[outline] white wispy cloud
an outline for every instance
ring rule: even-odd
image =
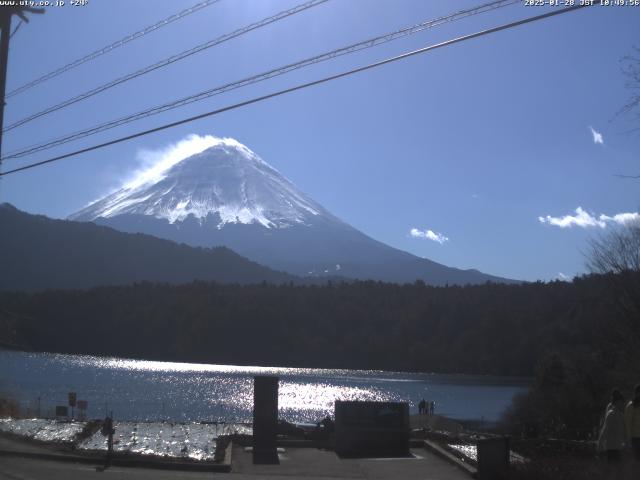
[[[620,213],[610,216],[603,214],[597,215],[590,213],[578,206],[574,214],[565,215],[561,217],[543,216],[537,217],[540,223],[566,228],[576,227],[587,228],[595,227],[604,228],[609,224],[625,225],[634,222],[640,221],[640,213],[636,212],[628,212]]]
[[[593,127],[589,126],[589,128],[592,134],[594,144],[604,144],[603,136],[600,132],[596,131]]]
[[[449,241],[449,238],[442,234],[437,232],[435,232],[429,229],[423,230],[416,228],[412,228],[410,231],[410,235],[415,238],[419,238],[431,240],[436,242],[440,244],[444,244],[445,242]]]
[[[143,149],[138,152],[137,157],[140,167],[131,174],[123,183],[123,188],[133,188],[146,183],[153,183],[161,180],[169,169],[186,158],[201,152],[211,147],[222,144],[242,148],[248,150],[246,147],[233,138],[221,138],[210,135],[201,136],[196,134],[191,134],[183,139],[164,148],[157,150],[149,150]]]
[[[572,277],[568,276],[561,272],[559,272],[557,276],[557,279],[563,281],[568,282],[572,281]]]

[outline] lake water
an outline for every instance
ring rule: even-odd
[[[66,405],[68,392],[77,392],[77,398],[88,401],[87,418],[103,417],[107,411],[112,411],[116,420],[149,421],[166,420],[182,422],[207,421],[250,422],[252,417],[253,379],[254,375],[276,375],[280,377],[279,394],[280,418],[293,422],[315,422],[332,412],[335,399],[408,401],[412,412],[417,412],[417,403],[423,398],[436,402],[436,413],[459,419],[480,419],[496,421],[516,394],[527,389],[523,381],[494,377],[352,370],[260,367],[180,363],[39,353],[30,353],[0,350],[0,396],[9,396],[20,402],[21,407],[35,415],[52,415],[55,405]]]

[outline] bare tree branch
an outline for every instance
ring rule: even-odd
[[[598,273],[602,274],[611,273],[622,273],[632,271],[640,271],[640,222],[633,222],[610,231],[606,234],[591,239],[589,243],[590,247],[590,251],[587,258],[587,268],[593,273]]]
[[[631,92],[631,96],[629,100],[617,114],[628,114],[635,113],[640,119],[640,112],[635,112],[640,106],[640,48],[634,45],[632,54],[626,56],[621,59],[622,67],[622,72],[626,79],[625,85]]]
[[[614,299],[622,321],[618,326],[620,337],[640,338],[640,286],[640,233],[640,220],[629,224],[624,225],[598,237],[590,240],[590,252],[586,255],[587,259],[586,263],[589,270],[593,273],[609,275],[611,289],[615,291]]]

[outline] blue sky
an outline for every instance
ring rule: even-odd
[[[583,273],[587,239],[621,223],[640,210],[640,181],[617,178],[615,174],[640,174],[640,135],[628,132],[639,124],[615,114],[630,98],[619,60],[640,45],[640,8],[597,6],[448,47],[360,74],[1,179],[0,198],[26,211],[62,218],[116,188],[140,166],[141,151],[162,149],[192,134],[232,137],[251,148],[334,214],[380,241],[445,264],[518,279],[547,280]],[[380,0],[334,0],[235,39],[4,134],[4,153],[380,34],[484,2],[476,1]],[[224,0],[8,100],[4,118],[7,124],[136,69],[303,2],[285,0]],[[88,6],[51,8],[19,29],[12,39],[7,86],[9,90],[193,4],[196,0],[90,0]],[[6,160],[4,170],[202,112],[478,30],[543,12],[545,8],[517,5],[450,23],[388,44],[331,61],[124,126],[20,160]]]

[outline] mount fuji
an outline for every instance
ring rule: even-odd
[[[398,250],[373,239],[342,221],[301,191],[279,172],[247,147],[233,139],[208,136],[191,138],[199,144],[194,153],[170,156],[141,174],[133,181],[70,216],[69,220],[93,222],[131,233],[144,233],[190,245],[204,247],[225,246],[250,259],[275,269],[302,276],[335,276],[405,283],[420,280],[433,285],[483,283],[487,281],[512,282],[473,270],[456,269]]]

